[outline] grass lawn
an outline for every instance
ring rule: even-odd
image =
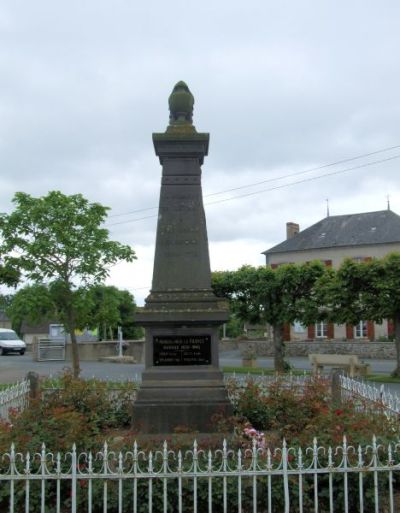
[[[372,381],[378,383],[400,383],[400,378],[396,377],[392,377],[391,375],[383,374],[371,374],[364,378],[368,381]]]

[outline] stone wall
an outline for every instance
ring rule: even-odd
[[[235,339],[224,338],[226,339],[221,339],[219,342],[219,352],[230,351],[237,350],[238,348],[238,341]]]
[[[388,359],[394,359],[396,354],[394,342],[347,341],[331,340],[326,342],[316,341],[299,341],[295,342],[291,341],[285,343],[285,352],[286,356],[307,356],[312,353],[331,354],[352,354],[357,355],[363,358]],[[266,340],[241,340],[235,341],[237,350],[238,349],[242,352],[250,347],[254,350],[257,356],[273,357],[274,354],[272,341]],[[230,350],[234,349],[232,343],[221,341],[220,350]]]
[[[82,342],[78,344],[80,360],[83,361],[95,361],[102,357],[117,356],[117,341],[101,341],[99,342]],[[144,359],[144,340],[123,341],[129,345],[124,353],[125,355],[134,357],[137,363],[143,363]],[[71,344],[66,344],[66,360],[71,360]]]
[[[117,356],[117,341],[97,341],[93,342],[82,342],[78,343],[79,351],[79,356],[81,361],[96,361],[103,357]],[[123,341],[129,345],[124,353],[125,355],[134,357],[137,363],[144,363],[144,339],[142,340]],[[66,343],[66,361],[71,361],[71,343]],[[34,350],[32,344],[27,343],[27,352]]]

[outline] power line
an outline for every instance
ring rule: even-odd
[[[248,188],[270,182],[305,174],[326,168],[349,162],[377,154],[396,149],[400,148],[400,145],[394,146],[372,152],[345,159],[323,165],[306,170],[281,176],[276,178],[272,178],[264,180],[247,185],[245,185],[206,195],[205,197],[208,197],[222,194],[227,192],[231,192],[237,190]]]
[[[362,164],[341,170],[335,171],[321,175],[307,178],[289,183],[259,190],[244,194],[233,196],[229,198],[222,199],[211,202],[205,203],[206,206],[230,201],[259,194],[270,191],[284,188],[303,183],[309,182],[327,177],[336,175],[371,166],[400,158],[400,154],[383,159]],[[157,217],[157,214],[149,216],[114,223],[110,223],[109,226],[131,223],[151,218]]]
[[[251,196],[265,192],[283,188],[323,178],[367,167],[400,158],[400,154],[394,156],[368,163],[363,164],[349,168],[328,173],[314,177],[307,178],[286,184],[284,184],[269,188],[244,194],[231,197],[213,202],[206,203],[206,205],[211,205],[225,202],[230,201],[241,198]]]
[[[115,214],[110,215],[107,217],[119,217],[136,213],[144,212],[145,211],[157,209],[159,207],[146,207],[148,208],[144,208],[131,211],[125,213]]]
[[[109,223],[108,226],[112,226],[134,222],[140,221],[152,218],[157,217],[157,213],[153,215],[147,216],[139,218],[127,220],[125,221],[121,221],[113,223]]]
[[[362,154],[345,159],[339,160],[335,162],[326,164],[305,170],[280,176],[275,178],[271,178],[245,185],[236,187],[205,195],[205,198],[248,188],[263,184],[309,173],[319,170],[356,160],[400,148],[400,145],[396,145],[371,152]],[[155,206],[153,207],[148,207],[118,214],[112,214],[107,217],[120,217],[133,214],[157,209],[159,207]],[[143,220],[153,216],[136,219],[139,220]],[[115,224],[123,224],[121,223],[112,223]]]

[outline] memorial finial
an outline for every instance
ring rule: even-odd
[[[170,118],[170,126],[192,126],[194,98],[186,83],[180,80],[174,87],[168,101],[169,102]]]

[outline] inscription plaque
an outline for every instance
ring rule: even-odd
[[[211,365],[211,335],[175,335],[173,336],[153,336],[153,364],[156,366],[179,365],[177,366],[192,365]]]

